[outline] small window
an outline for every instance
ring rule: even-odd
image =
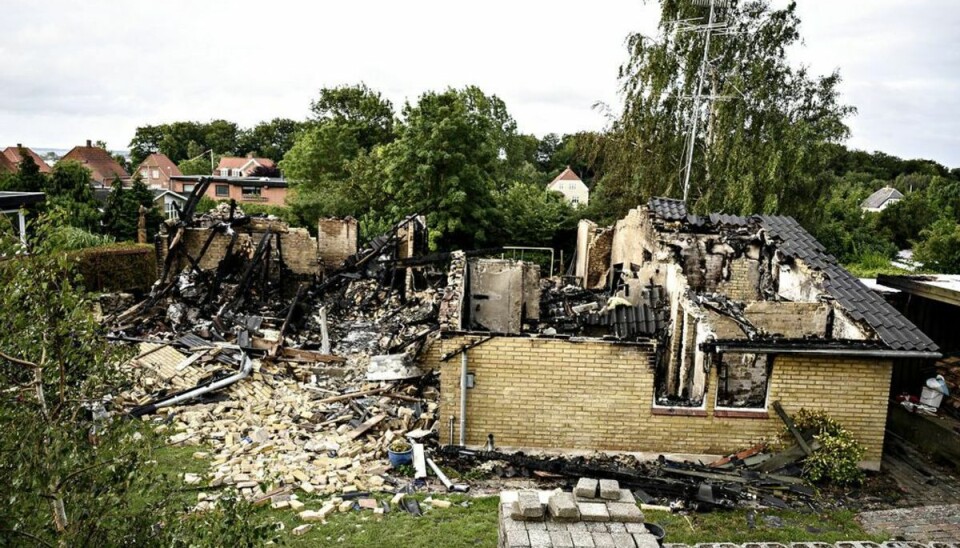
[[[229,185],[215,185],[215,195],[218,197],[229,197]]]
[[[261,195],[261,187],[242,187],[242,196],[245,198],[259,198]]]
[[[223,168],[219,170],[220,172],[220,176],[229,176],[231,170],[227,168]]]
[[[171,201],[166,203],[165,207],[166,213],[168,219],[175,219],[177,215],[176,210],[174,206],[175,202]]]
[[[739,353],[729,353],[720,355],[718,366],[718,387],[716,401],[716,407],[721,408],[744,409],[766,409],[767,395],[772,368],[772,361],[769,355],[763,354]]]
[[[151,178],[154,179],[159,179],[160,177],[160,173],[158,169],[153,169],[152,172]]]
[[[186,193],[192,193],[196,185],[192,184],[184,184],[183,187],[183,192]]]

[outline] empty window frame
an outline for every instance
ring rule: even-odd
[[[716,403],[717,408],[766,410],[767,405],[767,398],[773,361],[772,357],[767,354],[739,353],[727,353],[717,356],[718,380]]]
[[[219,184],[215,186],[215,195],[218,197],[229,197],[229,185],[223,184]]]

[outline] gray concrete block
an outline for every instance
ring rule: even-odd
[[[511,514],[514,519],[531,520],[538,520],[544,518],[544,512],[537,493],[533,491],[519,491],[517,500],[513,505],[513,510]]]
[[[627,533],[612,533],[614,544],[617,548],[635,548],[635,542],[631,534]]]
[[[599,484],[598,480],[590,478],[580,478],[575,488],[574,493],[577,497],[591,499],[598,497],[598,488]]]
[[[580,519],[580,513],[576,502],[572,493],[563,492],[554,494],[548,499],[548,507],[549,513],[554,519],[575,521]]]
[[[592,533],[594,543],[597,548],[616,548],[616,545],[614,541],[613,535],[609,533]]]
[[[641,510],[635,504],[615,502],[608,502],[607,508],[611,521],[619,522],[642,523],[644,520],[644,516]]]
[[[654,536],[650,534],[645,534],[637,533],[633,535],[633,539],[637,547],[638,548],[659,548],[659,544]]]
[[[586,530],[592,533],[595,532],[609,532],[607,527],[608,523],[604,522],[580,522],[586,524]]]
[[[528,531],[529,540],[531,548],[551,548],[552,544],[550,535],[546,530],[542,531]]]
[[[626,533],[627,531],[624,523],[620,522],[612,521],[607,524],[607,528],[608,532],[613,533]],[[611,519],[613,519],[612,516],[611,514]]]
[[[610,517],[607,509],[607,505],[603,503],[591,503],[581,502],[576,504],[579,510],[582,521],[595,522],[604,522],[609,521]]]
[[[586,531],[571,531],[571,536],[573,543],[576,548],[594,548],[594,544],[591,533]]]
[[[529,538],[526,530],[516,531],[518,530],[506,530],[505,548],[529,548],[530,546]]]
[[[616,502],[636,504],[636,500],[634,496],[630,490],[626,489],[620,489],[620,498]]]
[[[573,548],[574,546],[573,540],[570,532],[564,531],[558,531],[554,532],[550,532],[550,537],[553,547],[558,548]]]
[[[649,532],[646,527],[643,523],[625,523],[624,525],[627,532],[637,534],[648,534]]]
[[[620,499],[620,489],[619,484],[616,480],[602,479],[599,482],[599,490],[600,498],[607,500],[611,500],[616,501]]]

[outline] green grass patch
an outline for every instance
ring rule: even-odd
[[[284,522],[285,530],[280,536],[287,546],[357,546],[447,548],[496,546],[498,531],[498,496],[477,498],[441,495],[437,497],[454,502],[450,508],[429,510],[423,516],[415,517],[395,507],[378,521],[370,510],[354,511],[332,514],[326,524],[316,523],[308,533],[301,536],[292,536],[292,529],[303,523],[294,512],[288,509],[275,510],[269,509],[264,511],[264,520]],[[320,506],[320,502],[307,502],[307,508],[317,510]],[[422,501],[423,496],[417,495],[417,499]]]
[[[683,515],[659,511],[644,511],[646,522],[659,523],[666,531],[665,542],[690,544],[717,542],[745,543],[752,542],[825,542],[830,543],[855,540],[882,542],[889,539],[885,536],[867,534],[854,519],[855,513],[847,510],[818,512],[749,510],[741,510]],[[753,511],[753,527],[751,528],[748,516]]]

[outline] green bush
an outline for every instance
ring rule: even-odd
[[[803,461],[803,475],[813,483],[828,482],[840,485],[857,485],[863,482],[864,474],[858,465],[865,453],[865,447],[855,440],[849,432],[823,411],[809,411],[802,408],[793,418],[797,428],[803,431],[812,430],[816,432],[814,438],[821,447]],[[785,439],[789,435],[785,432],[780,436]]]
[[[67,225],[63,225],[52,229],[48,237],[50,246],[54,249],[62,251],[72,251],[108,245],[114,243],[114,238],[109,235],[94,234],[83,229]]]

